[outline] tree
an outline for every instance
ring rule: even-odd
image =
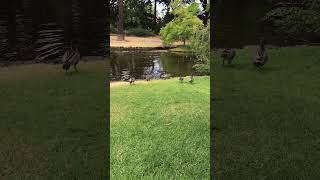
[[[124,1],[122,0],[118,0],[119,11],[118,22],[118,40],[123,40],[125,39],[124,30]]]
[[[157,21],[157,0],[154,0],[154,23],[156,27]]]
[[[175,0],[170,4],[174,18],[171,22],[167,23],[165,27],[161,28],[160,32],[163,42],[164,45],[169,45],[176,41],[183,41],[185,45],[186,40],[189,40],[195,32],[203,27],[203,23],[202,22],[197,16],[199,13],[199,7],[197,3],[193,3],[189,5],[185,2],[182,0]]]
[[[207,0],[200,0],[200,1],[202,4],[203,9],[203,13],[200,15],[202,20],[203,20],[204,26],[207,26],[209,18],[210,10],[209,12],[209,8],[208,4],[209,5]]]

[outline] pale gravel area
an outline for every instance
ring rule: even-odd
[[[159,47],[163,47],[161,38],[159,37],[161,36],[146,37],[142,37],[126,36],[124,41],[120,41],[118,40],[118,36],[114,35],[111,35],[110,38],[110,46],[113,47],[123,47],[128,48],[133,47],[131,48],[138,47],[152,48]],[[183,42],[176,42],[178,43],[174,43],[171,47],[175,47],[178,45],[183,45]]]
[[[110,82],[110,86],[111,88],[115,87],[130,86],[129,82],[119,81],[113,81],[115,82]],[[153,80],[149,81],[143,80],[136,80],[134,84],[147,84],[157,81],[164,81],[162,80]]]

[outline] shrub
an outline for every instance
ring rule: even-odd
[[[207,27],[205,27],[196,32],[193,36],[191,40],[191,48],[193,52],[198,58],[198,60],[197,64],[193,67],[196,72],[202,74],[206,74],[207,76],[210,72],[210,22],[209,22]]]
[[[192,68],[197,74],[202,75],[209,75],[210,73],[210,68],[209,64],[205,64],[199,63],[201,64],[195,64]]]
[[[118,32],[118,30],[115,26],[111,24],[110,27],[110,33],[112,33],[117,34]]]
[[[126,33],[127,35],[132,36],[136,36],[143,37],[152,36],[155,34],[151,31],[146,29],[140,28],[131,28],[133,29],[128,29]]]
[[[280,39],[285,39],[294,42],[319,42],[320,34],[320,0],[305,0],[303,1],[297,1],[297,3],[286,2],[284,1],[280,1],[275,8],[268,12],[262,20],[271,27],[273,34],[283,38]]]

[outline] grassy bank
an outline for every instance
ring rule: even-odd
[[[111,87],[111,171],[112,179],[209,179],[209,93],[209,77],[196,77],[194,85],[187,82],[180,84],[177,78],[166,80],[153,81],[149,83],[141,83],[134,85],[115,86]]]
[[[319,119],[320,115],[320,47],[290,47],[292,48],[269,49],[269,62],[260,73],[251,64],[254,53],[254,48],[239,50],[232,67],[222,67],[220,59],[214,58],[215,81],[214,94],[214,119],[216,127],[214,141],[215,154],[214,158],[216,179],[315,179],[320,177],[320,123]]]
[[[7,68],[0,68],[0,148],[0,179],[105,179],[107,170],[106,151],[106,119],[106,94],[105,89],[106,65],[106,61],[95,61],[93,62],[80,62],[79,67],[79,73],[64,74],[61,65],[49,65],[39,64],[14,66]]]

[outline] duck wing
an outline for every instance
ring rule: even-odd
[[[75,52],[71,50],[67,50],[64,54],[62,58],[62,62],[65,63],[69,62],[71,58],[72,58],[75,53]]]

